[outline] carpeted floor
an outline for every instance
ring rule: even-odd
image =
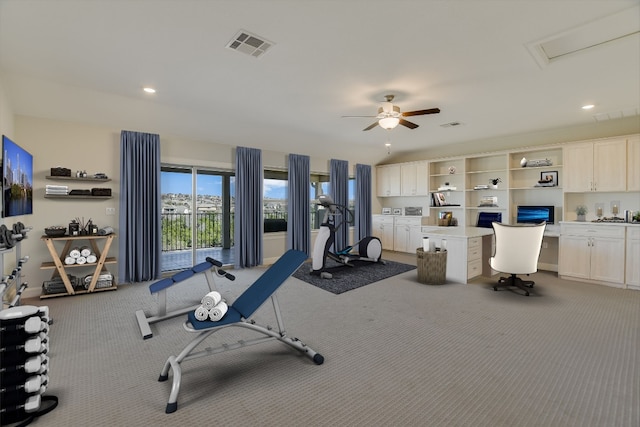
[[[121,286],[117,291],[63,298],[24,300],[23,304],[48,305],[51,312],[49,393],[60,397],[60,406],[31,425],[53,427],[236,425],[259,426],[318,426],[541,427],[640,426],[640,292],[558,279],[555,273],[539,272],[532,276],[536,283],[529,298],[511,290],[492,291],[492,278],[481,278],[468,285],[448,283],[439,287],[420,284],[414,270],[336,296],[292,277],[278,291],[279,304],[289,337],[298,337],[326,357],[321,366],[276,341],[184,362],[178,412],[164,414],[171,383],[156,381],[168,356],[177,354],[195,336],[183,329],[184,316],[152,325],[154,337],[143,341],[133,313],[140,308],[153,315],[157,303],[146,284]],[[197,303],[207,289],[206,282],[193,278],[173,290],[167,298],[173,307]],[[224,296],[232,301],[263,272],[257,268],[234,271],[237,281],[215,280]],[[256,337],[238,328],[223,328],[201,347]],[[256,322],[274,325],[270,302],[256,312]]]
[[[313,275],[309,272],[311,268],[309,263],[305,264],[294,273],[293,277],[297,278],[322,289],[336,294],[340,294],[355,289],[383,280],[416,268],[416,266],[388,260],[376,263],[355,260],[350,263],[354,266],[347,266],[331,260],[327,260],[327,272],[332,273],[332,278],[323,278],[318,275]]]

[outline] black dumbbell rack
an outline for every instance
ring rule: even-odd
[[[27,282],[23,281],[22,266],[28,261],[29,257],[21,255],[21,243],[23,239],[27,237],[27,232],[32,228],[27,228],[21,223],[16,223],[12,229],[8,229],[5,225],[0,225],[0,299],[2,302],[2,308],[8,308],[20,305],[20,299],[23,292],[28,286]],[[10,274],[5,274],[4,258],[3,254],[15,251],[16,259],[15,266]],[[8,296],[11,289],[15,289],[15,295]]]

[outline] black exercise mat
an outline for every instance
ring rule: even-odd
[[[308,283],[335,294],[340,294],[411,270],[416,268],[415,266],[391,261],[387,261],[375,263],[364,261],[352,261],[353,267],[345,266],[329,259],[327,262],[328,270],[334,277],[330,279],[324,279],[317,275],[310,274],[311,266],[310,262],[303,264],[292,276]]]

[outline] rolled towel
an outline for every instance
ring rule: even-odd
[[[77,258],[76,259],[76,263],[82,265],[82,264],[86,264],[87,261],[85,257],[81,256]]]
[[[209,310],[209,317],[211,321],[219,321],[223,318],[226,313],[228,309],[227,305],[224,301],[220,301],[216,306]]]
[[[208,293],[202,298],[201,303],[205,309],[209,310],[216,306],[216,305],[222,301],[222,298],[219,292],[215,291],[212,291]]]
[[[74,248],[69,252],[69,256],[74,257],[72,258],[77,258],[81,256],[81,253],[79,248]]]
[[[66,265],[70,265],[75,264],[76,260],[76,258],[70,256],[66,256],[68,257],[65,257],[64,262]]]
[[[209,316],[209,311],[201,305],[202,306],[197,307],[194,313],[195,316],[197,320],[202,321],[206,320]]]
[[[84,246],[80,248],[81,257],[82,256],[86,258],[91,254],[91,250],[88,246]]]
[[[97,262],[97,256],[95,254],[91,254],[86,257],[86,259],[87,263],[91,263],[92,264]]]

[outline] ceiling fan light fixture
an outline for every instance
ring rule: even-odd
[[[379,126],[387,130],[395,128],[399,123],[400,119],[396,117],[387,117],[380,119],[378,122]]]

